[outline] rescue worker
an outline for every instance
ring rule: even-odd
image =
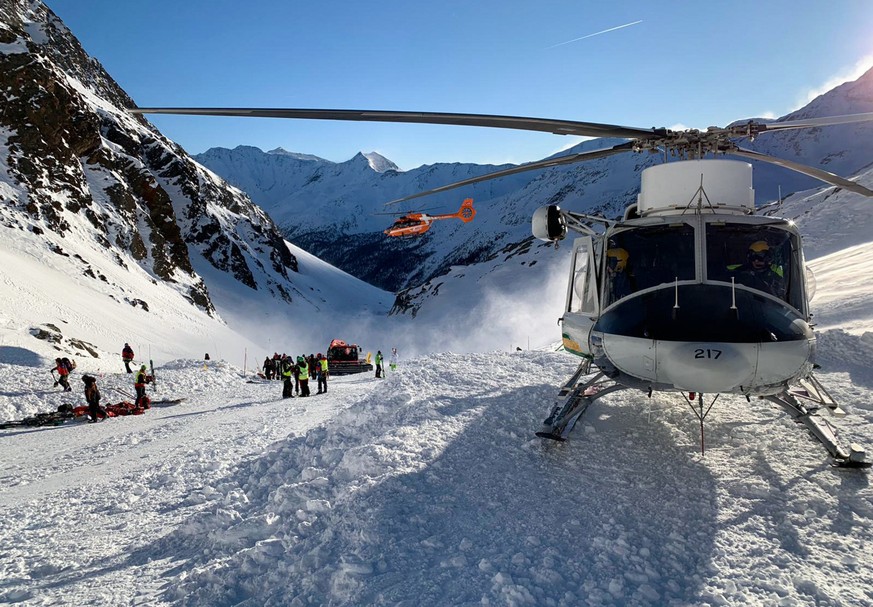
[[[70,372],[69,367],[65,364],[61,358],[56,358],[56,367],[51,371],[53,375],[56,370],[59,376],[54,385],[60,385],[63,389],[64,392],[70,392],[71,388],[69,384],[68,377]]]
[[[375,356],[375,378],[382,378],[383,364],[383,357],[380,349]]]
[[[292,373],[294,377],[294,385],[295,393],[298,397],[300,394],[300,369],[298,365],[293,363],[291,357],[288,357],[289,364],[291,364]]]
[[[85,375],[81,378],[85,385],[84,392],[86,401],[88,405],[90,418],[89,423],[94,423],[106,419],[108,415],[105,409],[100,406],[101,395],[96,383],[96,378],[89,375]]]
[[[752,243],[747,249],[747,261],[742,264],[728,266],[728,270],[734,274],[738,283],[763,291],[785,300],[786,292],[783,267],[774,263],[771,247],[766,241],[761,240]]]
[[[307,362],[309,371],[309,377],[313,379],[317,379],[318,369],[319,365],[314,354],[310,354],[307,358]]]
[[[286,358],[281,361],[278,373],[280,373],[283,381],[283,389],[282,398],[289,398],[293,397],[293,385],[291,381],[292,375],[293,374],[292,365],[290,358]]]
[[[134,406],[146,409],[150,408],[150,402],[146,395],[145,387],[150,379],[147,374],[147,369],[146,365],[142,365],[135,377],[135,384],[134,384],[136,396]]]
[[[607,302],[612,303],[636,291],[633,277],[630,273],[628,266],[629,254],[626,249],[619,247],[612,247],[607,250],[607,285],[609,297]]]
[[[309,374],[309,366],[304,356],[298,356],[296,366],[299,370],[299,383],[301,392],[300,397],[307,397],[311,394],[308,386]]]
[[[264,372],[264,375],[267,380],[272,380],[274,376],[274,371],[276,371],[272,361],[269,356],[266,356],[262,368]]]
[[[134,352],[129,344],[125,343],[121,354],[127,373],[133,373],[130,364],[134,358]]]
[[[328,361],[320,352],[317,356],[317,368],[318,394],[327,393]]]

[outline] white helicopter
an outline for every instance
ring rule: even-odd
[[[507,128],[594,137],[616,137],[630,140],[608,148],[535,162],[450,184],[396,200],[391,204],[525,171],[569,164],[625,152],[658,152],[682,159],[644,169],[639,198],[616,220],[560,210],[556,204],[539,208],[532,217],[533,236],[556,244],[572,230],[582,235],[574,240],[568,292],[561,322],[564,348],[584,359],[560,393],[537,436],[564,441],[576,422],[594,400],[621,389],[681,392],[700,421],[701,450],[704,446],[704,419],[721,393],[760,397],[779,405],[796,421],[804,424],[828,451],[837,466],[869,467],[861,445],[841,445],[831,425],[816,414],[822,407],[837,416],[845,414],[813,374],[816,339],[811,326],[810,287],[799,232],[792,221],[756,214],[751,166],[748,162],[704,157],[727,154],[776,164],[871,198],[872,190],[832,173],[739,147],[735,140],[755,138],[767,132],[871,121],[873,113],[766,123],[752,121],[731,127],[678,131],[629,127],[597,123],[492,115],[360,110],[224,108],[135,108],[133,113],[267,117],[439,124]],[[716,394],[707,407],[704,394]]]

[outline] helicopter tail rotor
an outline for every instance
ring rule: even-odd
[[[466,198],[463,202],[458,212],[455,216],[459,219],[464,223],[467,223],[471,221],[475,218],[476,212],[473,206],[473,198]]]

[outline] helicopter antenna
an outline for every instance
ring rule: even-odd
[[[778,187],[778,199],[763,205],[756,210],[759,214],[766,216],[771,216],[777,213],[781,210],[784,200],[781,191],[781,184]]]
[[[715,211],[714,206],[703,188],[703,184],[704,176],[702,172],[701,174],[700,184],[699,188],[701,196],[698,201],[698,208],[700,211],[702,207],[701,205],[703,198],[705,198],[708,206],[714,213]]]
[[[692,196],[688,203],[681,213],[683,216],[695,203],[695,196],[697,199],[696,205],[698,212],[702,211],[704,198],[706,201],[707,205],[712,212],[716,212],[715,208],[705,191],[703,184],[704,175],[701,172],[700,180],[700,184],[698,188]]]
[[[783,198],[781,190],[781,184],[777,185],[778,197],[776,202],[772,210],[768,211],[767,215],[772,215],[780,212],[783,204]]]

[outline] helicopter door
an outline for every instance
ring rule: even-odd
[[[591,237],[583,237],[575,240],[569,289],[568,288],[567,312],[579,314],[596,318],[599,314],[599,298],[594,246]]]

